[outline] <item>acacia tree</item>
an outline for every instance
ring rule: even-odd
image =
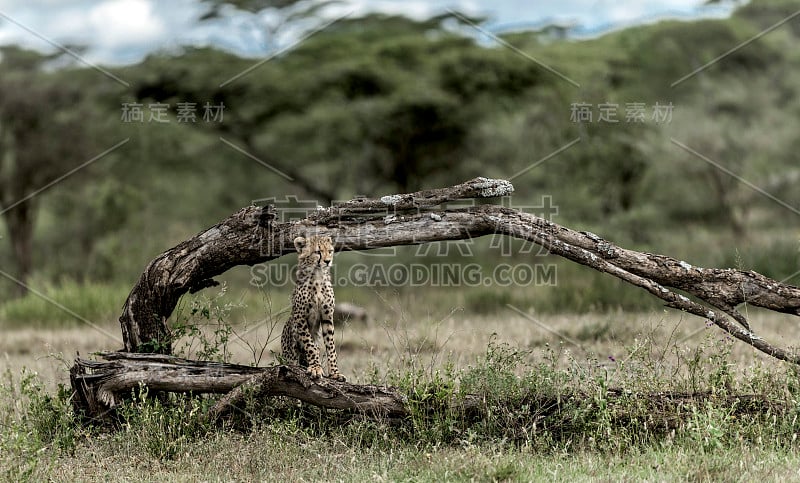
[[[253,61],[210,49],[188,49],[183,56],[171,58],[154,56],[138,67],[133,80],[135,97],[142,102],[189,102],[222,104],[231,115],[220,123],[196,123],[197,128],[209,129],[249,155],[285,174],[292,184],[325,205],[332,200],[358,193],[371,194],[384,190],[411,191],[427,183],[447,182],[476,175],[477,166],[467,167],[464,161],[469,139],[491,111],[512,109],[548,80],[535,63],[520,60],[518,55],[504,48],[490,49],[444,27],[442,17],[419,21],[397,16],[370,15],[359,18],[343,18],[276,56]],[[239,16],[256,11],[271,2],[248,2],[237,6]],[[280,5],[274,8],[286,15],[293,8]],[[324,24],[323,18],[314,18],[315,22]]]

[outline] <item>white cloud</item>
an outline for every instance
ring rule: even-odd
[[[89,27],[93,34],[95,42],[107,48],[127,46],[134,44],[147,44],[163,39],[166,33],[164,19],[155,13],[151,2],[146,0],[108,0],[91,9],[87,15]]]
[[[202,9],[197,0],[176,0],[159,4],[156,0],[74,0],[70,1],[48,0],[30,0],[26,1],[0,0],[0,44],[14,43],[30,48],[51,52],[55,49],[45,38],[57,44],[82,44],[92,47],[85,57],[94,62],[109,63],[126,63],[138,61],[149,52],[168,45],[173,38],[179,37],[196,24],[199,13]]]

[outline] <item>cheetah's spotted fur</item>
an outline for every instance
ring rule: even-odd
[[[307,238],[301,237],[295,238],[294,243],[298,253],[298,263],[296,273],[296,285],[292,295],[292,313],[282,332],[281,345],[283,356],[287,363],[299,365],[306,368],[309,376],[315,379],[323,376],[318,341],[321,333],[328,356],[329,377],[341,381],[346,379],[338,370],[335,346],[333,318],[335,304],[334,293],[330,276],[330,268],[333,256],[333,243],[329,236],[311,236]]]

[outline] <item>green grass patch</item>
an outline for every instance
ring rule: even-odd
[[[97,324],[101,324],[119,317],[121,308],[129,293],[130,287],[97,283],[80,283],[72,281],[65,281],[58,284],[47,284],[42,287],[33,284],[36,288],[23,297],[5,301],[0,307],[0,325],[9,328],[24,327],[43,328],[77,326],[87,321]]]

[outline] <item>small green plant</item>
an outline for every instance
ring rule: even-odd
[[[268,345],[280,337],[280,333],[277,329],[280,324],[278,316],[285,314],[291,309],[288,306],[278,312],[274,308],[271,294],[267,289],[260,292],[261,298],[261,306],[264,307],[264,318],[253,324],[244,323],[238,330],[233,330],[232,332],[238,342],[249,349],[252,359],[251,364],[254,366],[259,366],[263,359]],[[266,333],[262,335],[259,331],[263,327]],[[275,354],[277,358],[281,358],[279,354]]]
[[[0,385],[0,439],[0,479],[7,481],[28,481],[34,479],[34,476],[41,465],[41,460],[37,456],[44,448],[42,442],[35,436],[26,423],[23,415],[24,411],[24,402],[21,397],[20,390],[10,370],[6,370],[4,380]]]
[[[21,395],[28,401],[24,413],[24,421],[31,430],[34,436],[44,445],[51,445],[60,450],[70,454],[74,453],[79,432],[79,426],[76,420],[71,403],[72,393],[71,389],[59,383],[56,395],[48,394],[38,376],[32,373],[28,373],[22,378],[20,388]]]
[[[722,449],[725,445],[731,432],[732,408],[718,405],[708,401],[702,406],[693,406],[689,417],[683,428],[685,437],[704,452],[709,453]]]
[[[142,387],[133,392],[131,399],[123,403],[118,409],[122,427],[117,437],[136,448],[141,448],[149,455],[163,461],[173,459],[187,449],[193,442],[207,433],[209,427],[200,416],[208,409],[207,399],[185,394],[157,395],[150,395],[146,387]]]
[[[49,464],[49,459],[61,454],[74,455],[79,437],[85,430],[78,425],[71,405],[71,391],[62,385],[59,386],[56,395],[49,395],[40,377],[35,373],[24,370],[17,382],[10,371],[6,371],[5,380],[0,383],[0,479],[11,481],[26,481],[39,479],[39,475]]]
[[[507,344],[500,344],[496,342],[497,334],[492,334],[485,355],[477,364],[466,369],[460,377],[461,387],[461,393],[477,395],[490,402],[505,401],[519,401],[527,392],[525,386],[527,381],[518,375],[522,372],[531,369],[527,362],[530,355],[530,351],[514,348]]]
[[[444,369],[432,372],[406,372],[404,376],[396,381],[398,386],[408,396],[408,405],[411,411],[411,420],[414,430],[414,437],[434,444],[459,438],[463,430],[463,420],[454,408],[455,398],[454,369],[452,364],[446,364]]]
[[[223,302],[228,288],[223,284],[218,293],[211,297],[203,295],[191,300],[188,315],[183,316],[183,306],[177,310],[176,321],[172,329],[172,340],[178,345],[174,349],[175,353],[186,357],[223,362],[229,362],[231,356],[228,345],[234,332],[229,320],[230,314],[233,309],[242,307],[244,305],[231,302]]]

